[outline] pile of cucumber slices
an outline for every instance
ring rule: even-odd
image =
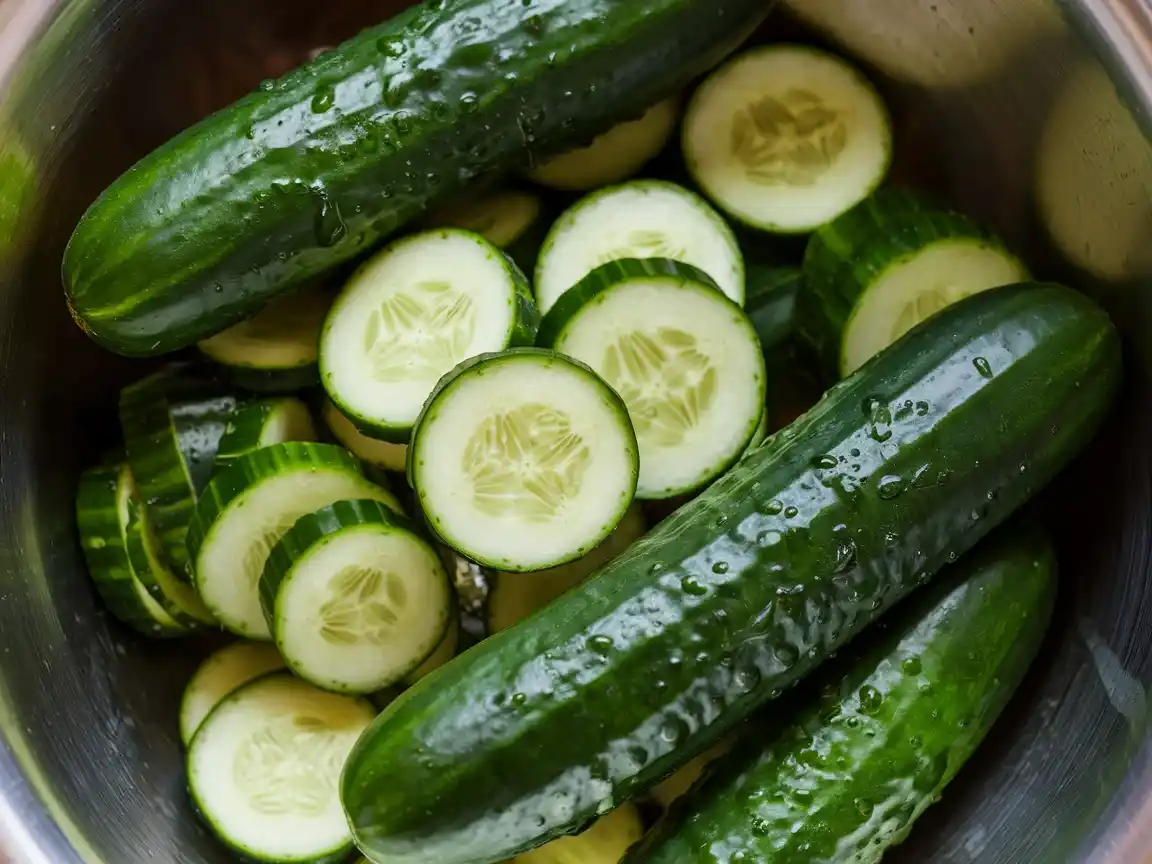
[[[630,862],[873,862],[902,837],[985,736],[1035,654],[1051,608],[1056,566],[1042,532],[1026,523],[981,542],[1080,450],[1105,414],[1120,372],[1116,336],[1103,312],[1070,289],[1037,283],[1000,238],[918,192],[884,185],[894,149],[888,110],[867,78],[842,59],[809,46],[771,43],[738,52],[679,95],[668,96],[601,135],[426,211],[342,278],[302,285],[121,392],[122,444],[81,477],[76,508],[84,556],[107,610],[141,635],[164,638],[222,629],[236,638],[206,659],[187,686],[178,718],[192,800],[208,827],[243,858],[268,862],[341,862],[358,849],[376,864],[608,864]],[[812,695],[757,713],[911,593],[878,637],[864,636],[825,670]],[[832,387],[818,404],[783,407],[797,380]],[[313,61],[318,70],[359,46],[356,40]],[[192,328],[154,343],[180,345]],[[341,243],[343,221],[323,241]]]

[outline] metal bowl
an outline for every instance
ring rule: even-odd
[[[1152,5],[1140,0],[796,0],[769,27],[831,43],[857,57],[880,79],[897,115],[899,170],[999,229],[1023,250],[1039,274],[1072,282],[1104,301],[1127,336],[1128,362],[1125,397],[1096,444],[1035,503],[1059,540],[1063,579],[1058,618],[1037,666],[986,744],[890,862],[1152,862],[1152,750],[1148,734],[1148,684],[1152,679],[1152,302],[1152,151],[1141,128],[1152,109]],[[198,824],[187,799],[176,727],[176,700],[204,645],[143,643],[105,617],[84,573],[71,516],[75,480],[81,467],[112,442],[116,390],[133,370],[85,339],[66,314],[58,273],[63,245],[84,207],[124,168],[190,122],[403,5],[395,0],[298,0],[5,0],[0,5],[0,862],[224,862],[232,859]]]

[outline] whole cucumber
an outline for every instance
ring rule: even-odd
[[[884,629],[830,669],[822,698],[755,731],[713,766],[704,782],[691,790],[625,860],[631,864],[832,864],[836,862],[871,864],[906,836],[917,817],[930,806],[988,733],[1037,653],[1051,615],[1056,585],[1056,561],[1048,540],[1036,526],[1000,532],[956,565],[937,583],[914,597],[877,626]]]
[[[482,642],[403,695],[364,733],[343,774],[342,799],[359,844],[374,860],[391,864],[494,862],[579,827],[655,783],[716,741],[752,710],[802,678],[893,604],[967,550],[1048,482],[1092,438],[1117,390],[1121,365],[1119,340],[1111,321],[1092,301],[1070,289],[1050,284],[1023,284],[978,294],[932,317],[827,393],[822,401],[595,575],[525,621]]]
[[[770,10],[770,0],[427,0],[349,41],[195,125],[138,162],[106,190],[83,216],[64,253],[63,274],[69,307],[77,323],[99,343],[122,354],[149,355],[172,351],[212,335],[253,313],[283,291],[360,254],[481,174],[511,169],[590,138],[682,87],[739,45]]]

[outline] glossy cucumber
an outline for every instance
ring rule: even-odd
[[[316,441],[316,431],[310,411],[304,402],[294,397],[270,397],[249,402],[239,407],[229,421],[219,444],[215,458],[214,471],[224,470],[245,455],[260,448],[289,441]]]
[[[1011,534],[1001,532],[941,576],[941,580],[900,607],[873,638],[829,669],[822,697],[746,737],[625,860],[637,864],[726,864],[741,861],[789,864],[846,861],[871,864],[907,835],[914,821],[932,803],[985,737],[1035,656],[1050,619],[1056,586],[1056,564],[1050,544],[1038,528],[1015,526]]]
[[[493,862],[579,828],[596,815],[644,790],[708,747],[758,706],[802,678],[903,596],[973,545],[1048,482],[1090,440],[1116,394],[1121,366],[1119,339],[1109,318],[1087,298],[1060,285],[1026,284],[978,294],[933,317],[832,390],[805,416],[770,440],[605,568],[524,622],[491,637],[397,700],[358,743],[343,776],[342,798],[360,845],[373,858],[399,864]]]
[[[799,268],[787,267],[774,267],[749,264],[746,269],[746,290],[745,311],[756,331],[766,355],[772,350],[791,337],[797,296],[802,282],[802,274]]]
[[[98,342],[120,353],[149,356],[186,346],[241,320],[287,289],[360,254],[482,174],[527,166],[539,156],[580,144],[676,91],[736,48],[774,5],[764,0],[652,0],[538,0],[530,4],[495,0],[430,0],[366,31],[181,133],[128,170],[87,210],[68,244],[62,267],[69,308],[78,324]]]

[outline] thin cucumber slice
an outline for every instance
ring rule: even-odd
[[[741,458],[748,455],[763,444],[767,438],[769,426],[769,415],[766,407],[761,417],[761,421],[751,439]]]
[[[714,72],[695,93],[685,114],[682,143],[686,165],[697,184],[724,212],[753,227],[776,233],[807,233],[834,219],[867,197],[884,179],[892,160],[892,131],[887,109],[871,84],[843,59],[807,46],[778,44],[748,50]]]
[[[796,300],[802,281],[802,270],[792,267],[767,267],[758,265],[749,266],[747,276],[747,294],[744,308],[756,331],[766,355],[791,337],[793,331]]]
[[[215,461],[216,471],[223,470],[248,453],[269,445],[291,441],[316,441],[316,431],[310,411],[304,402],[294,397],[273,397],[253,401],[240,406],[229,422],[218,449]]]
[[[602,543],[586,555],[565,565],[530,573],[496,573],[489,594],[487,606],[487,621],[489,635],[509,627],[546,605],[589,576],[623,552],[634,542],[644,535],[647,529],[640,506],[634,503],[625,514],[620,523]]]
[[[501,251],[479,235],[456,229],[441,229],[417,234],[393,243],[358,270],[338,298],[326,322],[319,347],[323,386],[341,411],[363,432],[397,443],[406,443],[421,408],[439,379],[467,357],[534,342],[538,318],[525,277]]]
[[[180,624],[192,628],[216,626],[218,622],[202,601],[195,588],[174,572],[162,550],[152,524],[148,510],[134,489],[128,505],[128,519],[125,529],[125,544],[136,578],[152,598],[174,620]]]
[[[434,650],[416,669],[404,676],[402,683],[407,686],[413,685],[445,664],[457,655],[460,645],[460,623],[458,609],[451,608],[448,627],[439,643]]]
[[[389,492],[366,479],[359,461],[344,449],[331,445],[287,442],[251,452],[214,477],[198,503],[186,539],[196,586],[204,602],[224,627],[240,636],[266,641],[272,638],[260,604],[259,583],[269,552],[299,518],[341,499],[373,498],[400,512],[400,506]]]
[[[92,578],[99,594],[108,610],[120,621],[144,635],[155,637],[185,636],[191,629],[174,620],[151,597],[135,575],[126,548],[125,535],[134,488],[131,473],[126,464],[112,464],[93,467],[81,476],[76,499],[76,515],[82,549]]]
[[[640,446],[640,472],[636,497],[643,499],[666,498],[698,489],[736,463],[754,434],[764,410],[765,364],[758,337],[749,319],[704,273],[685,264],[658,259],[612,261],[596,269],[564,296],[541,323],[541,343],[588,364],[620,393],[628,407]]]
[[[627,850],[641,839],[644,833],[644,824],[636,807],[630,803],[625,804],[593,822],[588,828],[578,834],[557,839],[517,856],[512,860],[518,864],[618,864]]]
[[[119,414],[130,468],[147,506],[165,555],[184,579],[188,563],[184,539],[198,495],[208,483],[219,443],[237,403],[235,396],[220,393],[215,384],[177,372],[160,372],[125,388],[121,393]]]
[[[407,445],[377,440],[361,433],[330,399],[326,399],[323,409],[324,420],[337,441],[359,458],[369,464],[394,472],[405,472]]]
[[[190,792],[201,817],[218,838],[245,858],[263,862],[315,864],[343,861],[353,852],[351,835],[337,793],[341,770],[356,740],[376,716],[376,711],[364,700],[328,693],[282,672],[258,678],[229,695],[210,713],[193,740],[187,756],[187,773]]]
[[[274,301],[251,318],[199,343],[199,350],[212,360],[227,368],[233,380],[240,386],[263,392],[284,392],[303,388],[319,382],[317,366],[319,336],[324,319],[332,303],[331,291],[313,287]]]
[[[265,618],[289,667],[301,678],[329,691],[366,695],[387,687],[413,671],[432,653],[445,636],[453,610],[453,596],[437,551],[416,533],[413,524],[376,500],[343,500],[301,517],[271,550],[261,578],[260,591]]]
[[[549,159],[529,170],[528,175],[533,181],[554,189],[569,191],[585,191],[624,181],[635,175],[664,148],[675,128],[679,113],[679,98],[672,97],[654,105],[638,118],[620,123],[607,132],[594,139],[589,145],[569,151]]]
[[[928,317],[968,296],[999,286],[1028,280],[1027,267],[996,238],[966,216],[934,209],[906,191],[884,189],[812,236],[804,257],[804,289],[800,297],[797,324],[803,338],[817,351],[828,367],[844,378]]]
[[[624,404],[613,390],[585,365],[551,351],[524,348],[480,357],[461,365],[441,381],[422,412],[413,435],[408,465],[409,477],[429,525],[449,545],[480,564],[517,572],[543,569],[577,559],[602,542],[621,519],[634,497],[638,460],[636,440]]]
[[[428,227],[454,227],[478,234],[497,247],[505,250],[522,238],[542,215],[543,205],[539,196],[517,190],[499,190],[438,211],[427,221]]]
[[[665,181],[645,180],[601,190],[583,198],[557,220],[546,239],[537,264],[535,279],[536,300],[542,313],[547,313],[562,295],[597,267],[614,260],[636,258],[666,258],[686,262],[708,274],[726,295],[741,305],[745,298],[745,276],[743,259],[734,233],[709,204],[687,189]]]
[[[203,661],[185,687],[179,711],[179,726],[182,743],[187,747],[206,718],[219,703],[242,686],[264,675],[283,669],[286,664],[277,650],[267,643],[237,641],[216,651]]]
[[[679,798],[688,792],[712,762],[729,752],[738,740],[738,735],[730,734],[656,785],[649,790],[649,796],[666,809],[667,809]]]

